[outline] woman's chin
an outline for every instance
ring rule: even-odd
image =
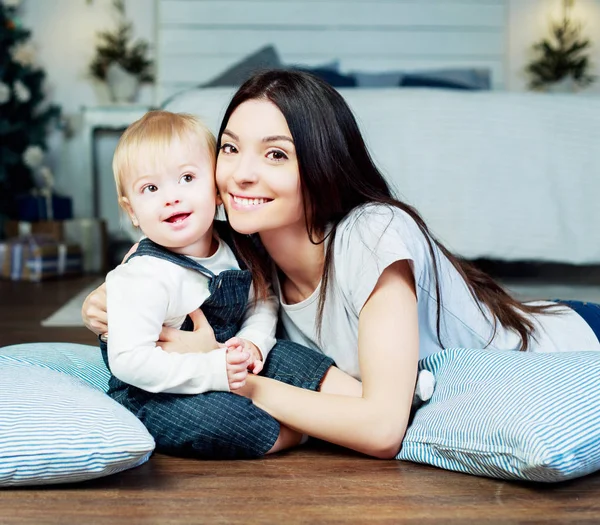
[[[258,231],[253,225],[249,224],[249,221],[241,219],[237,219],[234,217],[229,216],[228,219],[230,225],[237,233],[245,235],[251,235],[257,233]]]

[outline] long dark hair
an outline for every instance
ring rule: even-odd
[[[440,335],[441,290],[439,283],[438,263],[435,246],[448,258],[465,281],[483,314],[484,305],[491,312],[494,322],[493,340],[498,324],[517,333],[521,337],[523,351],[527,349],[535,325],[523,314],[546,312],[547,307],[524,305],[513,298],[489,276],[477,268],[453,255],[432,235],[422,218],[414,208],[394,198],[387,183],[370,156],[352,112],[340,94],[328,84],[310,74],[296,71],[270,70],[253,75],[239,88],[226,110],[217,137],[218,148],[230,117],[237,107],[247,100],[265,99],[276,105],[285,117],[294,142],[298,163],[309,237],[312,243],[323,242],[326,229],[330,225],[318,310],[318,329],[319,333],[328,284],[334,271],[333,258],[333,247],[338,225],[352,210],[366,203],[379,203],[396,207],[407,213],[416,223],[426,239],[433,264],[437,297],[437,333],[439,344],[443,346]],[[257,239],[233,232],[234,242],[240,255],[252,271],[254,284],[259,296],[266,296],[272,267],[268,254],[257,245]]]

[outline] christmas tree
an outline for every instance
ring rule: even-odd
[[[44,162],[48,125],[60,116],[60,107],[45,103],[44,83],[45,72],[36,65],[35,50],[30,39],[30,31],[21,27],[17,12],[21,0],[0,0],[0,218],[14,215],[15,196],[30,191],[35,185],[35,175]]]

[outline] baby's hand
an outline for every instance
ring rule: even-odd
[[[226,356],[226,362],[227,376],[230,390],[233,391],[242,387],[245,385],[245,381],[248,375],[248,367],[251,360],[250,354],[239,347],[232,347],[227,347]]]
[[[242,338],[234,337],[225,342],[225,346],[230,350],[232,348],[250,354],[250,361],[248,368],[254,375],[259,374],[263,367],[262,355],[257,347],[251,342]]]

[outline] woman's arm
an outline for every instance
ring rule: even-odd
[[[360,398],[314,392],[300,389],[263,377],[248,376],[246,386],[236,392],[251,398],[253,402],[284,424],[300,432],[380,458],[393,458],[398,451],[408,423],[416,378],[419,346],[417,304],[413,275],[407,261],[398,261],[389,266],[381,275],[374,289],[360,313],[359,324],[358,350],[363,392]]]
[[[240,329],[236,335],[236,337],[246,340],[253,344],[260,354],[261,360],[264,361],[276,342],[275,335],[278,318],[279,302],[276,296],[271,292],[266,300],[255,299],[254,288],[252,285],[249,294],[248,302]]]

